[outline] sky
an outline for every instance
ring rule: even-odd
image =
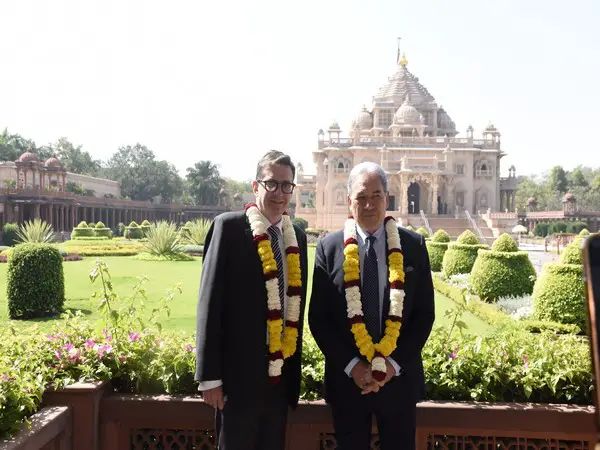
[[[600,167],[598,131],[600,95],[600,2],[593,0],[554,1],[488,0],[357,1],[353,0],[255,1],[52,0],[4,0],[0,18],[0,127],[45,145],[63,136],[101,160],[109,158],[120,146],[141,143],[175,165],[182,174],[198,160],[217,162],[222,175],[242,180],[252,178],[256,161],[270,148],[282,150],[304,165],[305,173],[315,173],[311,155],[317,145],[317,132],[336,119],[346,133],[352,120],[396,70],[397,36],[408,61],[408,68],[452,117],[462,136],[471,124],[477,137],[491,121],[502,134],[502,173],[514,163],[518,174],[540,174],[558,163],[569,169],[579,165]]]

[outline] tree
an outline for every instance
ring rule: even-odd
[[[554,166],[551,170],[548,179],[549,187],[554,191],[561,193],[567,192],[568,186],[568,182],[565,170],[560,166]]]
[[[589,184],[583,172],[581,167],[579,166],[572,171],[568,173],[569,185],[572,188],[580,187],[587,188]]]
[[[18,134],[10,134],[6,127],[0,135],[0,161],[14,161],[18,159],[21,154],[31,148],[35,148],[35,144],[30,140],[24,138]]]
[[[200,205],[218,205],[220,191],[225,183],[219,174],[218,167],[210,161],[201,161],[194,164],[194,166],[187,168],[187,173],[186,178],[189,184],[189,190],[196,203]]]
[[[53,148],[57,156],[61,161],[67,171],[80,174],[90,175],[94,176],[98,174],[100,167],[100,161],[94,160],[88,152],[82,150],[82,146],[80,145],[76,147],[65,137],[60,137],[53,146]]]
[[[173,197],[181,194],[182,188],[182,181],[173,165],[165,161],[156,161],[153,151],[138,143],[133,146],[123,146],[110,158],[103,172],[106,177],[120,182],[122,195],[135,200],[149,200],[156,196],[160,195],[163,201],[170,201]]]

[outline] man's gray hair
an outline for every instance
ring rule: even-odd
[[[384,190],[387,194],[388,190],[387,177],[385,172],[381,166],[375,163],[371,162],[362,162],[355,166],[354,166],[349,175],[347,187],[348,195],[352,194],[351,193],[352,186],[357,177],[364,174],[376,173],[379,177]]]

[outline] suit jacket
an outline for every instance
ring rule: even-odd
[[[355,343],[347,316],[343,264],[343,231],[338,231],[323,238],[317,247],[309,313],[309,323],[312,334],[325,356],[325,387],[327,401],[344,403],[356,400],[361,396],[360,391],[343,370],[354,357],[362,358]],[[424,393],[424,380],[421,351],[430,333],[434,319],[434,295],[429,260],[424,240],[421,236],[405,229],[399,228],[400,240],[404,256],[405,290],[402,324],[395,351],[390,355],[401,367],[401,376],[395,377],[386,384],[385,392],[413,396],[416,402]],[[383,312],[385,318],[389,310],[389,286],[385,289]]]
[[[230,401],[240,405],[254,406],[262,400],[268,381],[267,317],[266,289],[261,264],[246,215],[242,211],[222,214],[216,217],[205,241],[203,267],[197,312],[197,358],[195,379],[199,381],[222,380],[224,392]],[[296,406],[299,397],[303,322],[306,293],[307,267],[306,236],[299,228],[294,227],[299,246],[302,281],[301,309],[297,350],[293,356],[285,360],[281,382],[285,384],[285,391],[290,406]]]

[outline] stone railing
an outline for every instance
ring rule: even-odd
[[[133,395],[113,394],[105,384],[77,385],[58,392],[46,393],[45,404],[62,404],[64,409],[44,409],[33,418],[33,423],[39,423],[38,415],[48,415],[50,410],[60,414],[46,431],[37,427],[27,436],[30,441],[20,441],[20,448],[9,442],[0,442],[0,449],[35,448],[103,450],[195,448],[214,449],[213,410],[198,397]],[[417,411],[417,449],[481,449],[490,450],[499,448],[524,449],[592,449],[596,434],[594,408],[590,406],[460,402],[426,402],[419,403]],[[334,449],[335,443],[329,408],[323,401],[303,402],[289,414],[286,450]],[[375,427],[372,448],[379,448]],[[44,440],[42,433],[47,437],[54,433],[55,440]],[[56,444],[48,447],[47,442]]]

